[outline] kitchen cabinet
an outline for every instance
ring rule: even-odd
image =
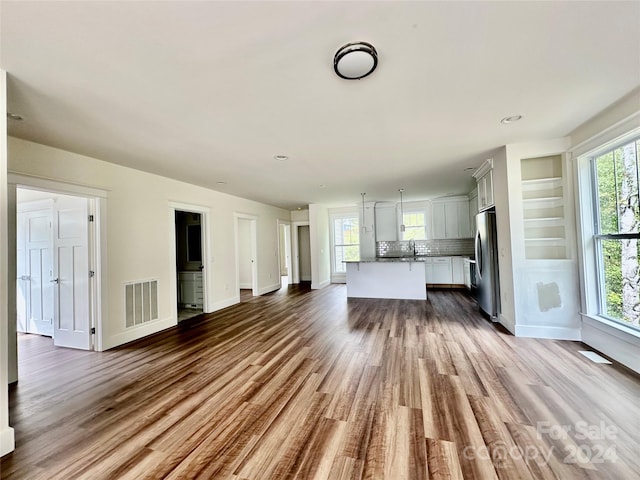
[[[465,284],[464,270],[464,258],[460,256],[439,256],[437,257],[427,257],[425,260],[425,276],[427,284],[436,285],[461,285]]]
[[[387,203],[380,203],[375,205],[375,223],[376,241],[398,241],[398,225],[396,209],[396,205],[393,203],[385,204]]]
[[[473,191],[469,193],[469,219],[470,231],[472,238],[475,234],[476,230],[476,215],[478,212],[478,201],[477,186]]]
[[[478,211],[484,210],[494,205],[493,184],[493,159],[487,159],[476,171],[473,175],[477,183],[477,193]]]
[[[471,238],[469,211],[469,200],[465,197],[460,197],[456,199],[436,200],[432,201],[432,225],[433,239],[448,239]]]
[[[452,280],[451,284],[460,285],[464,284],[464,261],[463,257],[456,256],[451,258],[452,270]]]
[[[178,272],[179,297],[180,295],[179,302],[181,307],[194,308],[203,308],[203,295],[202,272]]]
[[[442,284],[452,284],[452,276],[451,257],[428,257],[425,262],[426,283],[435,285]]]
[[[463,271],[464,283],[465,287],[469,290],[471,289],[472,280],[471,279],[471,261],[468,257],[463,259],[464,273]]]

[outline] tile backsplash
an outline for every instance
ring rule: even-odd
[[[474,238],[468,238],[466,239],[449,239],[427,240],[415,240],[415,255],[448,256],[467,255],[474,256]],[[376,243],[376,257],[389,257],[412,256],[414,253],[410,246],[409,241],[380,241]]]

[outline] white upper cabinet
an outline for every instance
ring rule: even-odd
[[[493,174],[492,170],[493,164],[493,159],[487,159],[476,171],[473,175],[477,182],[477,193],[478,211],[484,210],[494,205],[493,184]]]
[[[448,239],[471,238],[469,210],[469,200],[465,197],[450,197],[445,199],[437,199],[432,202],[432,225],[433,239]]]
[[[398,223],[396,209],[396,205],[393,203],[385,204],[387,203],[379,203],[375,205],[375,223],[376,241],[398,241]]]

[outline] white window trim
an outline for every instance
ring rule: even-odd
[[[592,159],[617,147],[635,139],[640,136],[640,127],[629,132],[580,155],[577,159],[577,201],[576,206],[578,223],[579,253],[581,268],[582,309],[584,314],[593,319],[604,321],[607,325],[624,327],[625,330],[634,329],[600,315],[600,285],[598,269],[596,262],[596,248],[594,237],[597,233],[594,220],[596,193],[594,189],[592,165]]]
[[[335,269],[335,219],[352,218],[357,218],[360,223],[360,215],[358,209],[337,209],[333,211],[330,211],[329,215],[330,253],[330,260],[331,264],[330,267],[331,283],[346,283],[346,272],[336,272]]]
[[[413,214],[419,214],[423,215],[424,222],[423,225],[425,235],[423,239],[416,239],[421,241],[428,239],[427,220],[427,211],[423,208],[411,208],[409,209],[405,209],[401,216]],[[399,226],[398,230],[400,234],[399,237],[404,242],[404,232],[401,231]],[[404,218],[400,218],[400,225],[404,224]],[[416,228],[415,226],[410,228]],[[405,229],[407,228],[405,224]]]

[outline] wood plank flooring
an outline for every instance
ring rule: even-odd
[[[1,459],[1,479],[332,479],[631,479],[640,476],[640,378],[615,365],[594,364],[577,352],[589,348],[581,343],[515,338],[481,317],[474,302],[461,291],[429,291],[429,301],[346,299],[346,287],[337,285],[318,291],[294,286],[185,323],[154,336],[101,354],[50,347],[50,339],[27,335],[19,337],[20,383],[10,391],[10,422],[16,429],[17,450]]]

